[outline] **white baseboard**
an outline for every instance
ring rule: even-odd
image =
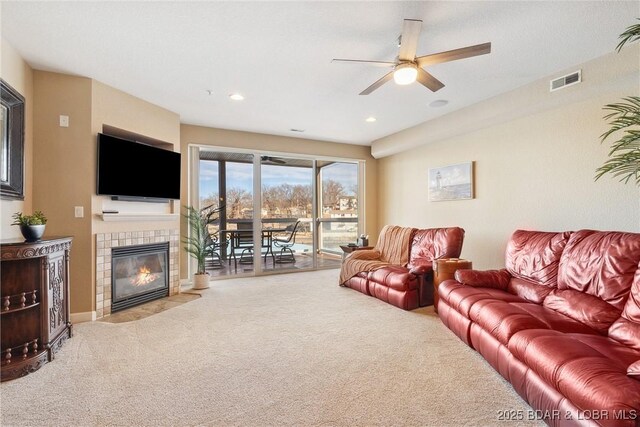
[[[96,314],[95,310],[90,312],[71,313],[70,318],[72,324],[94,321],[96,320]]]

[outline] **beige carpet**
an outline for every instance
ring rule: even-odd
[[[56,360],[24,378],[0,384],[2,426],[177,425],[254,426],[279,425],[322,426],[421,425],[515,425],[498,420],[499,411],[525,411],[530,409],[487,363],[443,326],[431,307],[408,313],[352,290],[337,286],[338,270],[324,271],[219,281],[200,298],[143,319],[126,323],[95,322],[76,325],[74,337],[63,347]]]

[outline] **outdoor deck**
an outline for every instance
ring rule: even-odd
[[[265,264],[264,257],[261,258],[262,266],[264,272],[277,272],[298,271],[313,268],[313,259],[310,253],[295,253],[296,262],[292,263],[274,264],[272,259],[269,255]],[[229,278],[241,274],[252,274],[254,270],[253,264],[242,264],[238,263],[236,268],[232,259],[230,265],[228,260],[223,260],[223,268],[213,268],[210,261],[207,262],[207,272],[214,278]],[[341,256],[332,254],[320,253],[317,257],[319,269],[332,268],[339,268],[341,265]]]

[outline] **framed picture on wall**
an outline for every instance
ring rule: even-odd
[[[468,162],[441,167],[430,168],[428,175],[429,201],[466,200],[474,198],[474,182],[473,178],[474,172],[474,162]]]
[[[24,200],[24,178],[23,174],[24,166],[24,99],[22,95],[0,78],[0,198]]]

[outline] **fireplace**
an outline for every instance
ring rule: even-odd
[[[112,259],[111,264],[112,268],[111,281],[112,293],[111,311],[114,312],[152,300],[164,297],[169,295],[169,242],[119,247],[112,248],[111,253]]]

